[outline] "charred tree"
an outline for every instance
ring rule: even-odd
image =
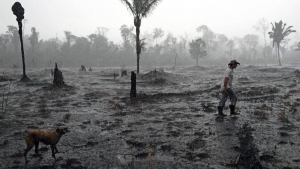
[[[84,65],[81,65],[81,69],[78,71],[86,71],[86,69]]]
[[[136,91],[136,75],[132,70],[131,75],[131,87],[130,96],[131,100],[132,98],[136,98],[136,94],[137,96]]]
[[[65,85],[63,78],[62,72],[58,69],[57,64],[56,62],[55,64],[54,75],[53,86],[56,87],[64,87]]]
[[[126,76],[127,76],[127,71],[126,70],[122,70],[121,73],[121,77]]]
[[[25,59],[23,46],[22,25],[22,19],[24,19],[24,9],[20,3],[19,2],[15,2],[13,6],[12,7],[13,14],[17,16],[17,19],[16,19],[18,23],[19,28],[19,32],[18,30],[20,36],[21,50],[22,55],[23,71],[23,76],[20,81],[22,82],[26,82],[31,80],[26,76],[25,65]]]

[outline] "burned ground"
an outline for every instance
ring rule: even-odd
[[[62,69],[65,83],[72,87],[61,89],[55,89],[49,88],[53,80],[48,71],[40,69],[28,69],[27,76],[33,80],[24,84],[19,82],[21,70],[2,69],[9,74],[1,78],[0,86],[3,91],[0,100],[5,102],[0,118],[0,151],[0,168],[26,168],[30,169],[41,168],[170,168],[247,168],[251,166],[267,168],[297,168],[300,162],[299,153],[300,122],[299,107],[300,103],[299,70],[295,67],[283,67],[239,66],[234,74],[234,88],[239,99],[237,109],[241,114],[237,119],[227,118],[221,121],[216,121],[214,115],[219,97],[220,82],[225,67],[178,68],[175,70],[165,71],[149,69],[142,70],[137,77],[137,99],[130,101],[130,76],[119,76],[114,79],[113,73],[119,73],[119,68],[94,68],[93,72],[79,72],[77,68]],[[50,148],[41,143],[40,150],[42,158],[33,156],[33,150],[28,153],[29,163],[25,166],[23,154],[25,133],[31,129],[53,129],[60,125],[66,125],[71,131],[62,137],[57,146],[59,152],[56,156],[60,161],[54,162]],[[15,79],[10,82],[7,78]],[[226,107],[225,114],[229,111]]]

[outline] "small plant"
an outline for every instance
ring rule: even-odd
[[[98,125],[102,122],[98,119],[96,119],[95,121],[94,119],[94,124],[97,125]]]
[[[37,111],[40,112],[41,117],[44,118],[49,118],[51,114],[51,112],[48,108],[47,110],[47,105],[45,100],[43,99],[38,102],[38,106],[37,106],[39,110]],[[24,106],[26,105],[25,103]]]
[[[291,95],[288,91],[286,94],[285,92],[283,98],[286,99],[288,99]]]
[[[262,118],[266,118],[266,113],[263,109],[259,109],[255,111],[254,110],[254,115],[258,116]]]
[[[149,165],[151,169],[154,169],[154,167],[152,163],[151,154],[152,156],[152,151],[148,149],[147,152],[148,150],[148,155]]]
[[[46,108],[46,101],[45,100],[41,100],[39,105],[38,106],[40,112],[45,113],[47,111]]]
[[[270,111],[273,109],[265,104],[263,104],[259,106],[256,106],[256,110],[254,111],[254,115],[255,115],[261,118],[266,119],[267,118],[266,115],[267,115],[266,111]]]
[[[291,112],[293,113],[297,112],[297,109],[296,106],[297,108],[300,104],[296,102],[294,102],[291,106]]]
[[[284,108],[278,115],[278,119],[283,121],[286,120],[287,120],[285,110]]]
[[[69,120],[71,115],[71,113],[67,112],[69,113],[64,114],[63,119],[65,120]]]

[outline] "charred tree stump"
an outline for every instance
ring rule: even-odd
[[[121,77],[126,76],[127,75],[127,71],[126,70],[122,70],[121,73]]]
[[[84,65],[81,65],[81,67],[80,71],[86,71],[86,69]]]
[[[65,84],[63,78],[62,72],[58,69],[57,64],[58,63],[55,63],[54,76],[53,85],[56,87],[63,87]]]
[[[132,98],[136,98],[136,94],[137,96],[136,91],[136,75],[132,70],[131,75],[131,87],[130,96],[131,100]]]

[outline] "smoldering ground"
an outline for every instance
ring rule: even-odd
[[[49,89],[53,79],[48,70],[40,69],[27,69],[27,75],[33,80],[27,83],[18,82],[22,70],[2,69],[9,74],[0,81],[5,108],[2,112],[0,123],[0,150],[0,168],[172,168],[246,168],[253,166],[257,168],[298,168],[300,161],[299,152],[300,90],[298,83],[300,79],[300,74],[297,67],[283,67],[239,66],[234,73],[234,84],[236,93],[239,99],[238,106],[238,112],[242,114],[236,119],[226,118],[222,121],[216,121],[214,115],[219,97],[220,83],[225,67],[216,67],[179,68],[168,71],[150,69],[142,69],[137,78],[137,87],[138,99],[131,102],[129,98],[130,88],[130,76],[118,76],[114,79],[113,73],[120,73],[120,68],[93,68],[93,72],[86,72],[80,71],[76,68],[62,68],[65,83],[72,87],[63,89]],[[28,153],[29,164],[25,165],[23,154],[23,150],[26,146],[24,139],[25,133],[31,129],[37,128],[44,129],[52,129],[65,124],[72,131],[63,136],[57,145],[59,152],[56,156],[60,161],[55,162],[50,153],[51,149],[47,146],[40,144],[40,152],[43,157],[35,157],[33,150]],[[8,81],[4,78],[11,78],[16,80]],[[128,73],[134,68],[127,68]],[[225,109],[225,113],[229,114],[229,110]]]

